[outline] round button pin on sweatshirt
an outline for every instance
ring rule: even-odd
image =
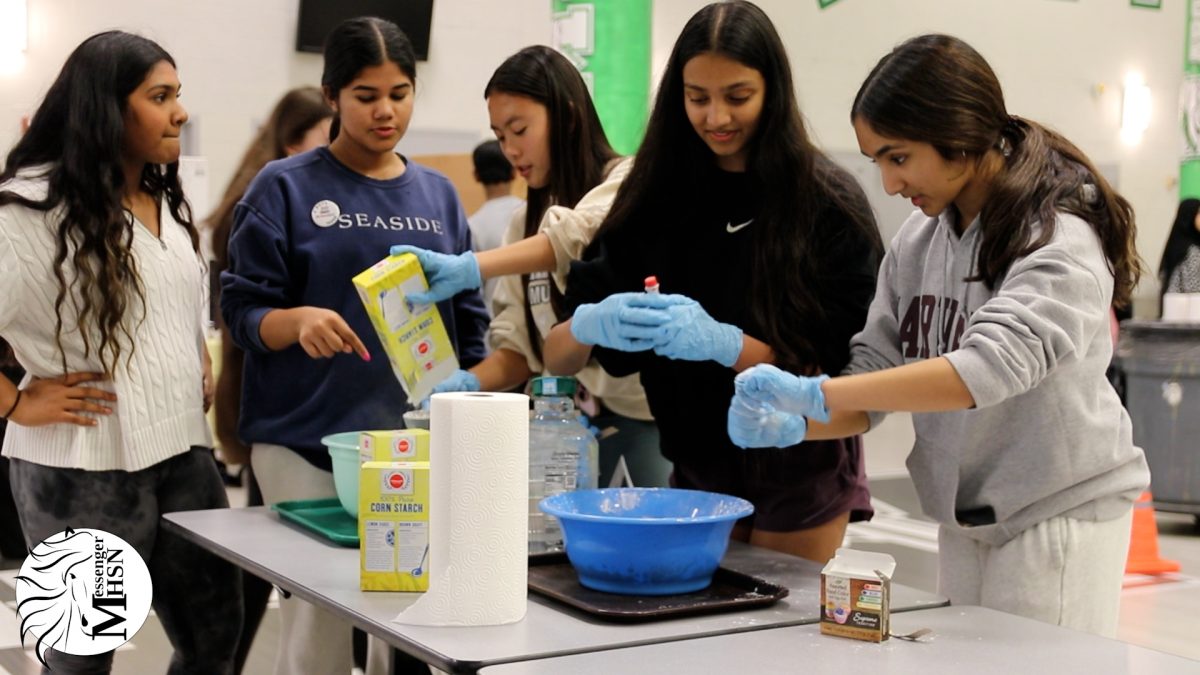
[[[333,225],[337,222],[340,215],[340,207],[334,202],[330,200],[322,200],[315,204],[311,212],[312,221],[319,227],[323,228],[327,228]]]

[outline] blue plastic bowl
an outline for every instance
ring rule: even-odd
[[[751,514],[754,507],[744,499],[711,492],[665,488],[612,488],[566,492],[546,498],[538,504],[542,511],[560,520],[567,554],[584,587],[607,592],[634,595],[666,595],[693,592],[708,586],[728,546],[729,535],[736,521]]]
[[[358,516],[359,491],[360,457],[358,444],[360,432],[343,432],[322,437],[321,441],[328,449],[331,459],[336,492],[342,506],[353,518]]]

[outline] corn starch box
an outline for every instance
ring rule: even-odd
[[[896,564],[891,555],[839,548],[821,572],[821,610],[820,633],[877,642],[888,639],[890,627],[890,583]]]
[[[419,429],[400,429],[396,430],[366,431],[361,432],[359,437],[360,463],[373,461],[390,462],[429,462],[429,431]]]
[[[395,373],[410,401],[418,401],[428,397],[434,385],[454,373],[458,368],[457,360],[436,305],[414,305],[410,311],[405,299],[407,294],[428,289],[424,274],[415,255],[404,254],[387,257],[354,277],[353,281]]]
[[[370,591],[424,591],[428,589],[429,516],[428,511],[430,499],[429,466],[428,462],[385,462],[369,461],[362,465],[360,473],[358,530],[360,542],[360,589]]]

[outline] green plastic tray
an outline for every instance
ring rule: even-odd
[[[342,546],[357,548],[359,544],[357,520],[346,512],[336,497],[320,499],[287,501],[278,503],[271,507],[284,518],[290,520]]]

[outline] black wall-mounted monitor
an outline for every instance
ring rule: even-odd
[[[321,53],[328,32],[343,20],[360,16],[374,16],[391,21],[399,26],[411,40],[418,60],[427,60],[430,40],[433,0],[300,0],[296,47],[297,51]]]

